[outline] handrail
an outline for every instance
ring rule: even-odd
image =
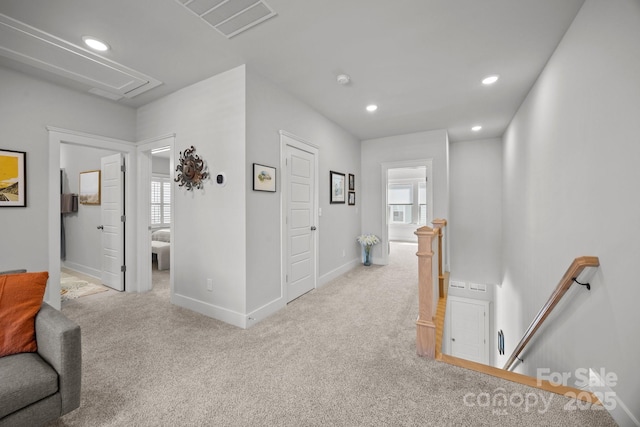
[[[598,257],[588,256],[584,256],[575,259],[564,275],[554,291],[548,300],[538,313],[527,329],[520,341],[509,358],[503,369],[509,371],[516,360],[538,329],[571,286],[575,280],[586,267],[599,267],[599,261]]]

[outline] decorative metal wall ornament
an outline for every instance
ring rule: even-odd
[[[180,152],[179,164],[176,168],[176,172],[179,172],[174,182],[179,182],[180,187],[185,186],[186,190],[201,189],[203,186],[203,181],[209,177],[209,173],[203,159],[196,155],[194,146],[192,146],[183,152]]]

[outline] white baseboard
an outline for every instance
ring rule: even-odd
[[[241,328],[246,329],[265,319],[267,317],[286,307],[286,303],[282,297],[268,303],[246,315],[235,311],[201,301],[179,294],[173,294],[170,302],[176,305]]]
[[[600,375],[598,373],[596,369],[590,369],[590,381],[589,388],[598,398],[617,424],[622,427],[640,427],[640,423],[631,411]]]
[[[356,258],[323,275],[319,277],[317,286],[320,287],[325,285],[334,279],[344,274],[358,266],[361,262],[360,258]]]
[[[246,319],[246,328],[250,327],[261,321],[282,309],[286,307],[286,302],[283,296],[276,299],[247,314]]]
[[[81,273],[82,273],[97,279],[101,281],[102,272],[100,270],[80,264],[68,261],[63,261],[61,266]]]
[[[247,329],[247,316],[241,313],[218,306],[193,299],[193,298],[174,293],[171,297],[171,303],[207,316],[244,329]]]

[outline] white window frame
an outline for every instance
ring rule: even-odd
[[[153,199],[151,193],[153,184],[150,184],[150,224],[152,228],[165,228],[170,227],[172,218],[170,218],[169,222],[165,222],[165,213],[168,211],[171,217],[171,205],[173,196],[171,193],[171,179],[169,175],[156,174],[152,174],[151,183],[156,182],[160,182],[160,203],[153,203]],[[159,204],[160,208],[161,223],[153,223],[153,211],[152,207]],[[169,184],[169,203],[165,203],[165,184]]]

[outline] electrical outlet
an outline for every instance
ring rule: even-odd
[[[211,278],[207,278],[207,291],[213,292],[213,280]]]

